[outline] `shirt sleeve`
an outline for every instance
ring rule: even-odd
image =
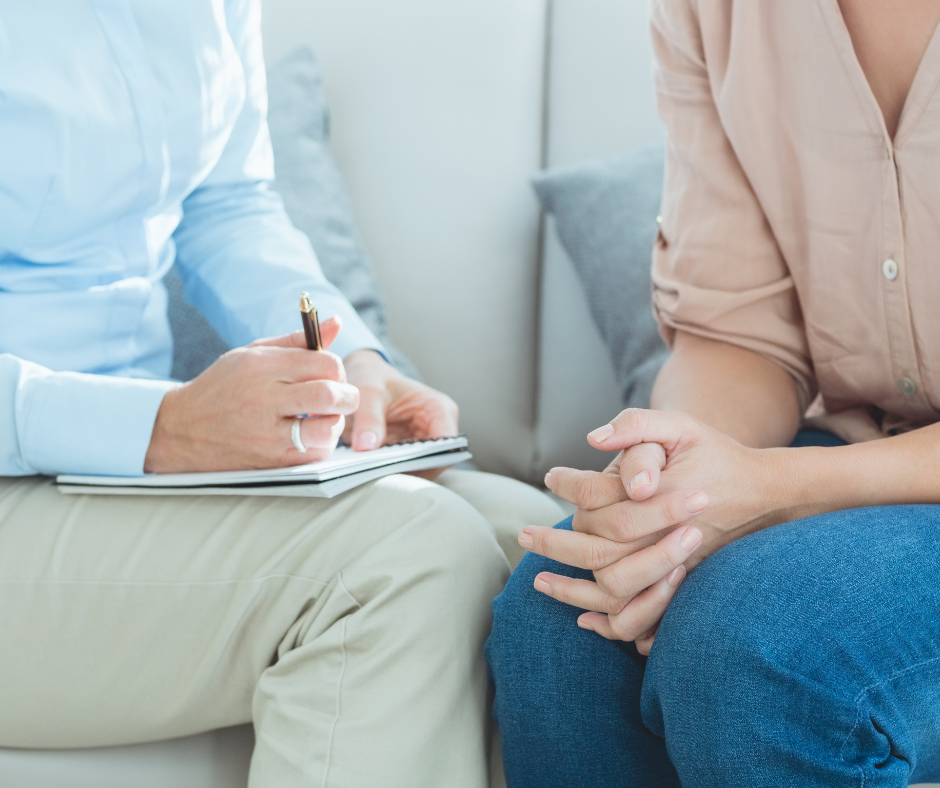
[[[227,0],[225,17],[244,72],[245,100],[224,151],[211,172],[183,202],[181,223],[174,234],[176,260],[187,298],[231,346],[244,345],[260,337],[285,334],[300,329],[299,293],[308,291],[321,320],[338,314],[344,326],[330,350],[344,358],[357,349],[370,348],[384,354],[384,349],[341,292],[326,280],[308,238],[291,224],[280,198],[269,186],[274,177],[274,163],[266,118],[267,96],[261,41],[260,0]]]
[[[654,308],[663,337],[670,346],[679,330],[749,349],[785,368],[796,379],[804,407],[815,395],[815,384],[801,310],[791,275],[759,202],[723,128],[714,99],[699,22],[693,0],[654,0],[651,17],[658,107],[667,130],[666,169],[659,235],[654,249],[652,275]]]
[[[39,474],[76,473],[114,475],[137,475],[141,473],[157,413],[165,393],[177,383],[54,371],[8,354],[0,354],[0,476],[17,476]]]

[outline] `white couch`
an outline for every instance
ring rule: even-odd
[[[264,32],[267,62],[273,65],[299,44],[310,44],[320,56],[332,111],[334,150],[350,186],[359,225],[389,301],[391,335],[433,385],[451,394],[462,407],[462,422],[481,468],[535,482],[555,463],[601,468],[607,458],[587,446],[583,436],[621,409],[611,369],[572,268],[551,229],[543,221],[527,179],[542,167],[613,154],[662,138],[652,96],[646,0],[265,0]],[[0,788],[244,788],[253,738],[248,726],[173,741],[101,750],[51,752],[0,750]]]

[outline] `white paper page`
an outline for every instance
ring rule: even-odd
[[[79,475],[59,475],[56,481],[61,484],[149,487],[189,487],[307,481],[318,482],[410,459],[467,448],[469,444],[465,436],[455,437],[386,446],[367,452],[357,452],[347,447],[339,447],[328,460],[288,468],[223,472],[174,474],[148,474],[130,477]]]
[[[466,450],[442,454],[430,455],[344,476],[323,482],[291,484],[271,484],[262,486],[208,487],[149,487],[67,484],[58,485],[57,489],[63,494],[130,495],[159,495],[163,496],[180,495],[209,495],[330,498],[378,478],[394,474],[438,468],[472,459],[472,454]]]

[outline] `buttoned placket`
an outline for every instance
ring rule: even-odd
[[[935,32],[912,83],[894,140],[888,133],[883,114],[857,57],[837,0],[818,0],[830,25],[835,43],[852,77],[864,112],[872,122],[877,139],[873,140],[882,150],[883,189],[881,202],[882,224],[882,242],[879,259],[866,263],[879,265],[878,278],[883,298],[885,322],[891,363],[892,390],[883,393],[896,403],[890,410],[910,417],[934,420],[937,415],[930,405],[924,391],[915,342],[908,286],[906,247],[901,198],[898,155],[916,125],[925,103],[934,92],[934,86],[926,81],[936,82],[937,75],[929,73],[931,58],[940,44],[940,32]]]
[[[885,132],[885,172],[883,200],[883,243],[879,277],[883,296],[892,368],[891,372],[896,388],[896,396],[899,401],[898,411],[930,417],[932,410],[923,395],[912,325],[910,300],[907,291],[906,250],[897,158],[894,145]]]
[[[936,101],[940,84],[940,26],[934,31],[915,74],[904,104],[894,140],[890,140],[885,129],[885,139],[888,140],[892,167],[892,187],[899,245],[903,259],[898,259],[898,275],[894,281],[885,276],[884,285],[886,294],[896,286],[904,305],[903,318],[904,339],[903,352],[900,358],[894,358],[897,386],[902,398],[907,404],[906,412],[919,416],[922,420],[932,422],[940,418],[940,413],[932,406],[928,390],[924,383],[924,370],[921,365],[927,361],[918,355],[919,342],[915,339],[914,322],[911,306],[911,288],[919,286],[909,278],[909,262],[906,258],[906,235],[903,218],[906,214],[902,202],[903,194],[901,183],[910,184],[910,178],[905,172],[906,151],[909,145],[915,148],[923,142],[923,133],[933,136],[933,130],[924,126],[923,119],[929,107]],[[923,265],[923,260],[919,256],[917,265]]]

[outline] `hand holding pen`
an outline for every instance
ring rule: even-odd
[[[228,352],[194,380],[166,393],[156,418],[144,466],[147,472],[169,473],[285,467],[325,459],[331,455],[345,426],[345,417],[358,411],[360,391],[348,383],[344,362],[328,349],[341,329],[341,321],[335,316],[318,325],[322,352],[309,352],[304,331],[260,340]],[[302,453],[292,438],[296,423],[297,437],[307,452]],[[298,422],[297,415],[307,414],[311,417]]]
[[[321,351],[323,347],[316,307],[311,303],[308,292],[301,292],[300,305],[301,318],[307,346],[307,350]]]
[[[308,292],[302,292],[300,299],[300,310],[305,339],[308,350],[321,351],[323,347],[316,307],[311,303]],[[308,414],[301,414],[297,418],[291,428],[291,439],[295,448],[300,452],[305,454],[307,449],[301,438],[301,425],[304,419],[308,419]]]

